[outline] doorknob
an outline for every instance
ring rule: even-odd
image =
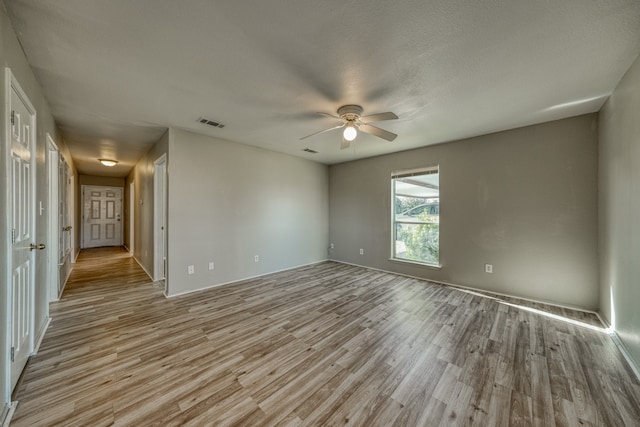
[[[41,250],[45,249],[45,244],[42,243],[38,244],[31,243],[29,247],[30,251],[37,249]]]

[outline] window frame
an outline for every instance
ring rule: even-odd
[[[439,269],[442,267],[440,253],[440,227],[441,223],[440,218],[440,164],[416,169],[392,171],[391,175],[391,230],[390,261],[417,265],[425,267]],[[437,172],[438,176],[438,257],[437,262],[429,262],[398,257],[396,253],[396,237],[398,224],[428,224],[431,222],[413,220],[409,221],[396,221],[396,179],[432,174]]]

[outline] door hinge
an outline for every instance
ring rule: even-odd
[[[11,362],[14,362],[15,360],[15,347],[12,346],[10,352],[10,356]]]
[[[11,125],[14,125],[15,123],[15,110],[12,110],[11,113]]]
[[[15,243],[16,233],[16,229],[14,228],[12,228],[11,234],[12,244]]]

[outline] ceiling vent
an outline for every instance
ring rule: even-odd
[[[318,152],[312,149],[308,148],[304,148],[302,151],[314,154],[317,154]]]
[[[200,123],[215,127],[219,128],[223,128],[226,126],[225,125],[212,120],[206,118],[200,117],[197,121]]]

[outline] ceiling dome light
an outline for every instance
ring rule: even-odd
[[[344,130],[343,132],[343,136],[346,141],[352,141],[356,138],[357,134],[357,132],[356,128],[352,125],[348,125]]]
[[[111,167],[115,166],[118,162],[114,160],[106,159],[98,159],[104,166]]]

